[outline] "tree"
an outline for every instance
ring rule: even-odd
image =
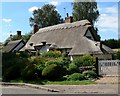
[[[83,20],[84,19],[88,19],[91,23],[93,26],[94,24],[97,20],[99,16],[99,12],[97,8],[97,2],[94,1],[93,3],[93,0],[88,0],[85,2],[81,2],[81,0],[75,0],[73,4],[73,13],[72,11],[73,16],[73,20],[76,21]]]
[[[107,40],[103,40],[102,43],[113,49],[118,48],[120,48],[120,39],[116,40],[118,39],[109,39]]]
[[[37,9],[39,10],[34,10],[33,13],[33,17],[30,17],[29,22],[30,20],[30,26],[33,26],[35,22],[39,27],[40,28],[41,28],[54,25],[58,24],[63,22],[63,20],[58,12],[55,8],[57,8],[55,6],[50,4],[47,4],[45,5],[41,8]]]
[[[100,15],[98,10],[97,7],[97,2],[94,1],[96,0],[85,0],[87,1],[83,0],[83,3],[82,0],[75,0],[73,3],[73,12],[72,13],[73,17],[73,21],[78,21],[86,19],[90,21],[90,22],[93,26],[93,30],[94,29],[96,33],[95,32],[96,36],[97,39],[95,40],[98,41],[100,40],[100,36],[97,34],[98,30],[98,28],[94,27],[95,22],[97,22],[99,15]]]

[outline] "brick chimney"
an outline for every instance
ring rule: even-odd
[[[37,24],[36,23],[34,24],[33,33],[35,34],[39,29]]]
[[[68,15],[68,14],[67,12],[67,17],[65,19],[65,23],[72,23],[73,21],[73,17]]]
[[[17,31],[17,35],[20,36],[21,36],[21,31]]]

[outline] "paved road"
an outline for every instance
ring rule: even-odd
[[[92,94],[90,93],[97,94],[103,94],[101,93],[105,94],[103,93],[108,94],[117,94],[118,92],[118,85],[116,84],[92,84],[90,85],[43,85],[43,87],[45,87],[59,90],[61,91],[57,92],[51,92],[46,90],[33,88],[28,87],[24,86],[18,86],[20,87],[16,86],[3,86],[2,89],[2,93],[5,94],[86,94],[84,93]]]
[[[25,87],[21,86],[17,87],[19,86],[3,86],[2,89],[2,94],[49,94],[53,93],[46,90],[39,89],[27,87],[23,86]]]
[[[90,94],[88,93],[92,93],[107,94],[117,94],[118,92],[119,91],[120,91],[118,87],[118,84],[92,84],[88,85],[44,85],[44,87],[53,88],[53,89],[62,90],[60,91],[66,94],[70,93],[68,94],[75,94],[86,93]],[[120,84],[119,85],[120,87]]]

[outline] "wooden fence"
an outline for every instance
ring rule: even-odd
[[[119,71],[120,67],[120,60],[99,60],[98,63],[98,71],[99,75],[106,76],[120,76],[120,69]]]

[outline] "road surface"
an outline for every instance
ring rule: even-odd
[[[86,94],[84,93],[91,94],[91,93],[98,94],[118,94],[118,89],[119,91],[118,84],[91,84],[89,85],[42,85],[42,87],[44,87],[54,89],[59,90],[59,92],[51,92],[47,90],[41,89],[32,88],[25,86],[3,86],[2,89],[2,93],[5,94]]]

